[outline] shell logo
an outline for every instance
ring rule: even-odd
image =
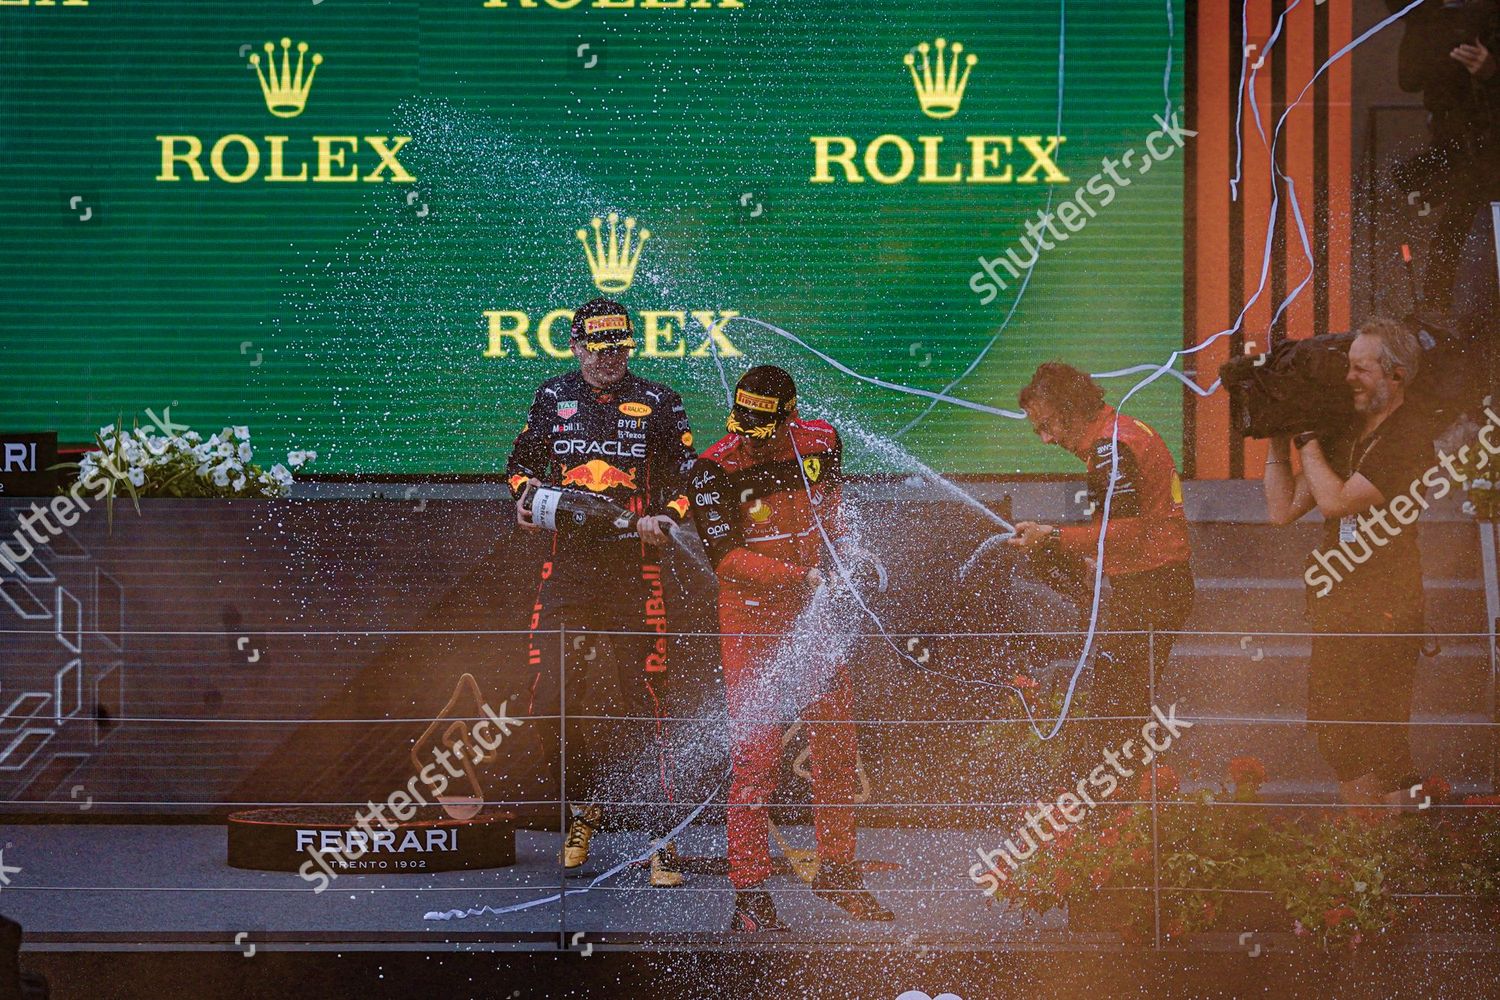
[[[761,523],[767,520],[771,514],[771,508],[761,499],[757,498],[755,502],[749,509],[747,513],[751,520],[757,523]]]

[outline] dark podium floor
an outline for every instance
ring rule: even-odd
[[[0,911],[23,924],[27,951],[246,951],[384,951],[797,950],[847,948],[920,953],[931,951],[1123,951],[1119,933],[1069,930],[1066,913],[1057,910],[1029,919],[990,903],[966,876],[978,843],[975,833],[948,830],[870,829],[859,832],[859,853],[869,886],[898,916],[893,924],[858,923],[815,895],[791,873],[773,876],[770,886],[791,933],[749,936],[727,933],[733,897],[723,869],[724,836],[722,827],[690,827],[678,842],[680,851],[711,872],[694,874],[678,889],[651,888],[643,866],[630,866],[600,881],[611,867],[647,851],[649,840],[638,832],[599,833],[589,864],[567,876],[563,901],[557,833],[517,832],[518,863],[497,870],[404,875],[342,875],[320,894],[296,874],[236,870],[225,865],[226,831],[217,825],[94,824],[25,824],[0,828],[8,884],[0,885]],[[1167,947],[1180,952],[1272,952],[1297,948],[1292,934],[1207,934],[1185,936]],[[1400,947],[1419,952],[1500,953],[1500,935],[1411,935]],[[781,832],[794,848],[812,847],[811,829],[790,827]]]
[[[582,932],[574,948],[686,944],[740,946],[844,943],[919,947],[924,944],[992,944],[995,936],[1026,929],[1059,931],[1066,925],[1060,912],[1029,924],[988,904],[965,874],[976,842],[972,835],[952,832],[868,830],[860,834],[859,854],[871,869],[866,882],[899,915],[895,924],[861,924],[812,894],[793,874],[772,876],[771,886],[783,916],[795,930],[761,942],[727,934],[733,894],[725,874],[695,873],[678,889],[651,888],[644,866],[632,865],[594,886],[596,878],[650,845],[641,832],[599,833],[589,863],[566,877],[567,899],[557,900],[562,884],[558,834],[519,830],[515,866],[485,871],[400,875],[341,875],[321,894],[296,874],[236,870],[225,865],[226,830],[213,825],[37,825],[0,827],[6,865],[22,868],[0,892],[0,910],[25,926],[27,949],[218,948],[258,941],[261,948],[416,948],[551,949]],[[723,868],[723,828],[690,828],[677,843],[690,868]],[[794,846],[812,847],[811,829],[790,827],[781,832]],[[487,908],[477,915],[441,919],[433,915]],[[491,912],[528,903],[535,904],[508,914]]]

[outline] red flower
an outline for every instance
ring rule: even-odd
[[[1241,756],[1231,760],[1228,765],[1228,775],[1231,782],[1235,785],[1255,789],[1264,784],[1267,778],[1266,770],[1262,762],[1257,758],[1252,756]]]
[[[1120,838],[1118,830],[1113,827],[1107,827],[1101,831],[1099,838],[1101,844],[1107,847],[1112,847],[1116,845]]]
[[[1135,850],[1132,854],[1132,861],[1137,864],[1144,864],[1151,859],[1151,852],[1146,848],[1142,847]]]
[[[1108,866],[1102,866],[1092,871],[1091,878],[1092,884],[1097,888],[1107,884],[1112,875],[1112,869]]]
[[[1325,924],[1330,927],[1336,927],[1346,919],[1352,918],[1356,916],[1355,910],[1347,906],[1340,906],[1323,911],[1324,915]]]
[[[1140,780],[1140,798],[1148,800],[1152,799],[1152,772],[1156,774],[1156,794],[1162,798],[1169,798],[1175,796],[1179,791],[1180,783],[1176,772],[1168,765],[1163,764],[1155,767],[1150,771],[1143,773]]]
[[[1011,680],[1011,684],[1015,687],[1024,690],[1037,688],[1039,683],[1025,674],[1017,673]]]

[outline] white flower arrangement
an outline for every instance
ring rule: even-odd
[[[226,427],[206,440],[197,431],[187,430],[180,434],[157,435],[137,426],[127,433],[111,425],[100,428],[96,436],[97,449],[85,453],[78,462],[59,467],[75,467],[81,479],[103,479],[109,483],[107,497],[111,500],[123,490],[134,500],[140,497],[207,497],[234,498],[287,496],[295,480],[286,466],[298,469],[317,458],[315,450],[298,450],[287,454],[286,465],[275,463],[268,472],[255,464],[248,426]]]

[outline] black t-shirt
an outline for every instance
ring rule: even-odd
[[[1487,125],[1487,94],[1494,95],[1495,78],[1485,82],[1471,75],[1463,65],[1449,55],[1451,50],[1461,44],[1473,44],[1477,39],[1494,53],[1500,40],[1500,13],[1494,0],[1464,0],[1460,4],[1428,2],[1407,16],[1397,58],[1397,80],[1401,89],[1411,92],[1420,91],[1427,110],[1439,114],[1455,111],[1467,112],[1475,125]],[[1393,12],[1407,5],[1403,0],[1387,3]]]
[[[1359,423],[1333,441],[1327,454],[1332,469],[1345,481],[1358,472],[1380,492],[1385,502],[1356,515],[1325,520],[1322,547],[1328,564],[1334,566],[1343,577],[1326,596],[1312,600],[1315,617],[1321,622],[1337,623],[1358,631],[1420,631],[1422,620],[1422,588],[1418,522],[1425,500],[1424,474],[1435,464],[1430,428],[1410,404],[1402,404],[1368,436],[1357,438]],[[1336,551],[1341,551],[1353,570],[1347,572]]]

